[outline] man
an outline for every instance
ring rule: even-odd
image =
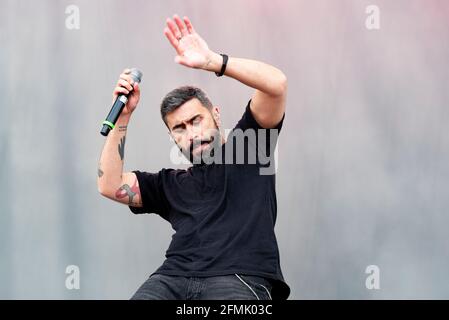
[[[175,231],[164,262],[135,293],[132,299],[287,299],[291,290],[282,277],[278,248],[274,230],[277,211],[274,172],[264,173],[263,169],[271,165],[262,156],[266,154],[272,156],[277,134],[282,126],[286,102],[287,82],[286,77],[279,69],[258,61],[231,57],[213,52],[195,30],[188,18],[174,15],[173,19],[168,18],[164,33],[176,52],[175,62],[191,68],[215,72],[217,76],[225,75],[255,89],[241,119],[231,133],[238,132],[243,133],[244,159],[242,163],[238,146],[231,144],[235,137],[226,140],[220,132],[220,109],[213,105],[201,89],[190,86],[183,86],[168,93],[161,103],[161,116],[179,149],[194,164],[186,170],[163,169],[156,173],[135,171],[123,173],[124,148],[127,126],[139,100],[140,90],[138,83],[134,83],[127,68],[121,75],[113,94],[113,101],[120,94],[129,94],[128,101],[115,126],[108,136],[101,157],[98,172],[98,189],[103,196],[127,205],[133,213],[156,213],[169,222]],[[250,153],[257,155],[257,160],[251,161]],[[263,129],[271,129],[269,134]]]

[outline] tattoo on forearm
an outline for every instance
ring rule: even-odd
[[[209,67],[208,66],[211,62],[212,61],[209,57],[209,59],[205,65],[204,64],[203,68]]]
[[[134,182],[133,186],[131,187],[127,184],[122,185],[118,190],[117,190],[115,195],[117,199],[121,199],[127,196],[129,197],[128,205],[134,204],[138,204],[137,203],[133,203],[133,199],[135,195],[139,193],[139,188],[137,185],[137,178]]]
[[[101,160],[98,164],[98,167],[97,174],[100,179],[102,177],[104,173],[101,169]]]
[[[123,136],[120,140],[120,144],[118,146],[118,150],[121,160],[125,159],[124,158],[124,152],[125,146],[126,136]]]

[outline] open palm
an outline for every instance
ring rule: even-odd
[[[210,60],[211,51],[209,49],[207,44],[194,29],[188,17],[184,17],[184,22],[176,15],[174,15],[174,21],[167,17],[167,26],[164,30],[164,33],[175,50],[176,50],[177,54],[174,61],[186,66],[194,68],[204,68]]]

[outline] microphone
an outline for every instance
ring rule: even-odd
[[[115,124],[128,100],[127,95],[120,94],[115,101],[109,113],[106,118],[103,122],[103,126],[100,132],[103,136],[107,136],[109,134],[110,130],[114,128]],[[142,76],[142,72],[135,68],[131,68],[130,75],[134,82],[140,83]]]

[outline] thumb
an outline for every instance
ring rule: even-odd
[[[135,82],[134,85],[134,89],[133,91],[138,94],[140,93],[140,87],[138,82]]]

